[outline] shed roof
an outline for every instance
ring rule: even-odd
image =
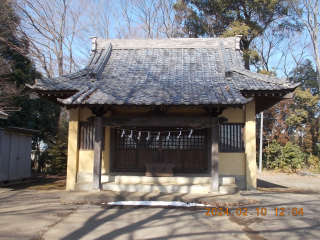
[[[65,105],[241,105],[251,101],[251,98],[245,98],[242,92],[259,91],[291,92],[297,85],[292,84],[288,79],[267,76],[244,69],[239,36],[227,38],[209,38],[199,39],[185,38],[181,39],[133,40],[115,39],[111,40],[93,38],[91,56],[85,68],[75,73],[51,79],[38,79],[34,85],[29,87],[39,92],[58,91],[75,91],[67,98],[63,99],[57,98],[57,101]]]
[[[10,116],[8,114],[2,111],[0,111],[0,119],[6,119]]]

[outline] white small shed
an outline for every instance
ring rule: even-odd
[[[4,129],[0,129],[0,182],[3,182],[20,179],[23,179],[31,177],[31,149],[32,135],[38,131],[28,129],[12,127],[8,127]]]

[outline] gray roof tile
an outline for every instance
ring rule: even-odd
[[[41,91],[55,91],[78,90],[75,94],[67,99],[57,99],[64,104],[105,104],[120,105],[124,104],[135,105],[175,105],[244,104],[251,100],[246,98],[239,91],[262,90],[269,91],[287,89],[293,89],[297,86],[291,84],[282,78],[271,77],[245,70],[243,66],[242,54],[235,46],[236,38],[220,38],[218,39],[172,39],[150,40],[109,40],[99,39],[97,47],[91,55],[87,65],[84,69],[75,73],[52,79],[38,79],[35,85],[28,87]],[[231,78],[226,76],[226,72],[231,73]]]

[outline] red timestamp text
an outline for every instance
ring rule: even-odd
[[[258,216],[266,216],[269,212],[269,215],[271,211],[274,215],[279,216],[284,216],[289,215],[294,216],[301,215],[302,217],[303,213],[304,215],[303,208],[275,208],[268,212],[266,208],[265,207],[252,209],[248,212],[248,208],[244,207],[245,208],[240,208],[232,209],[232,211],[228,208],[206,208],[206,216],[221,216],[225,215],[230,216],[228,215],[235,216],[247,216],[251,215]]]

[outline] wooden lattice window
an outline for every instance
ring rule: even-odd
[[[153,133],[151,133],[148,140],[147,141],[148,135],[148,131],[152,132],[159,131],[159,128],[155,127],[148,127],[150,128],[142,127],[125,127],[121,130],[122,129],[116,129],[115,134],[116,132],[116,148],[131,149],[158,149],[159,147],[159,143],[156,139],[157,134]],[[140,140],[137,139],[138,135],[138,131],[142,131],[141,133]],[[131,138],[129,137],[131,133],[131,129],[132,131],[132,136]],[[124,131],[124,135],[122,136],[123,131]]]
[[[219,151],[222,152],[244,152],[243,134],[242,133],[243,124],[235,124],[229,123],[231,124],[224,124],[219,126]]]
[[[193,130],[192,134],[190,134],[190,129],[188,128],[163,128],[163,131],[174,131],[176,132],[170,134],[170,136],[169,140],[166,139],[169,132],[165,132],[162,136],[162,148],[165,149],[189,149],[202,150],[206,149],[206,129],[201,129]],[[181,130],[181,134],[179,138],[178,137],[180,133]]]
[[[126,127],[121,130],[116,128],[115,137],[116,142],[115,147],[118,149],[189,149],[202,150],[206,149],[206,130],[204,129],[193,130],[192,134],[190,136],[190,128],[174,127]],[[140,130],[141,134],[140,140],[137,139]],[[157,140],[158,132],[160,132],[159,140]],[[121,137],[123,130],[125,130],[125,134]],[[170,131],[170,136],[168,140],[166,139]],[[132,138],[129,137],[132,129]],[[148,139],[148,131],[150,131],[150,135]],[[179,135],[181,130],[181,135]]]
[[[94,123],[88,122],[80,122],[80,149],[83,150],[93,150],[94,148],[95,130]],[[104,134],[103,135],[102,142],[102,150],[104,150]],[[103,134],[104,133],[104,127],[103,129]]]

